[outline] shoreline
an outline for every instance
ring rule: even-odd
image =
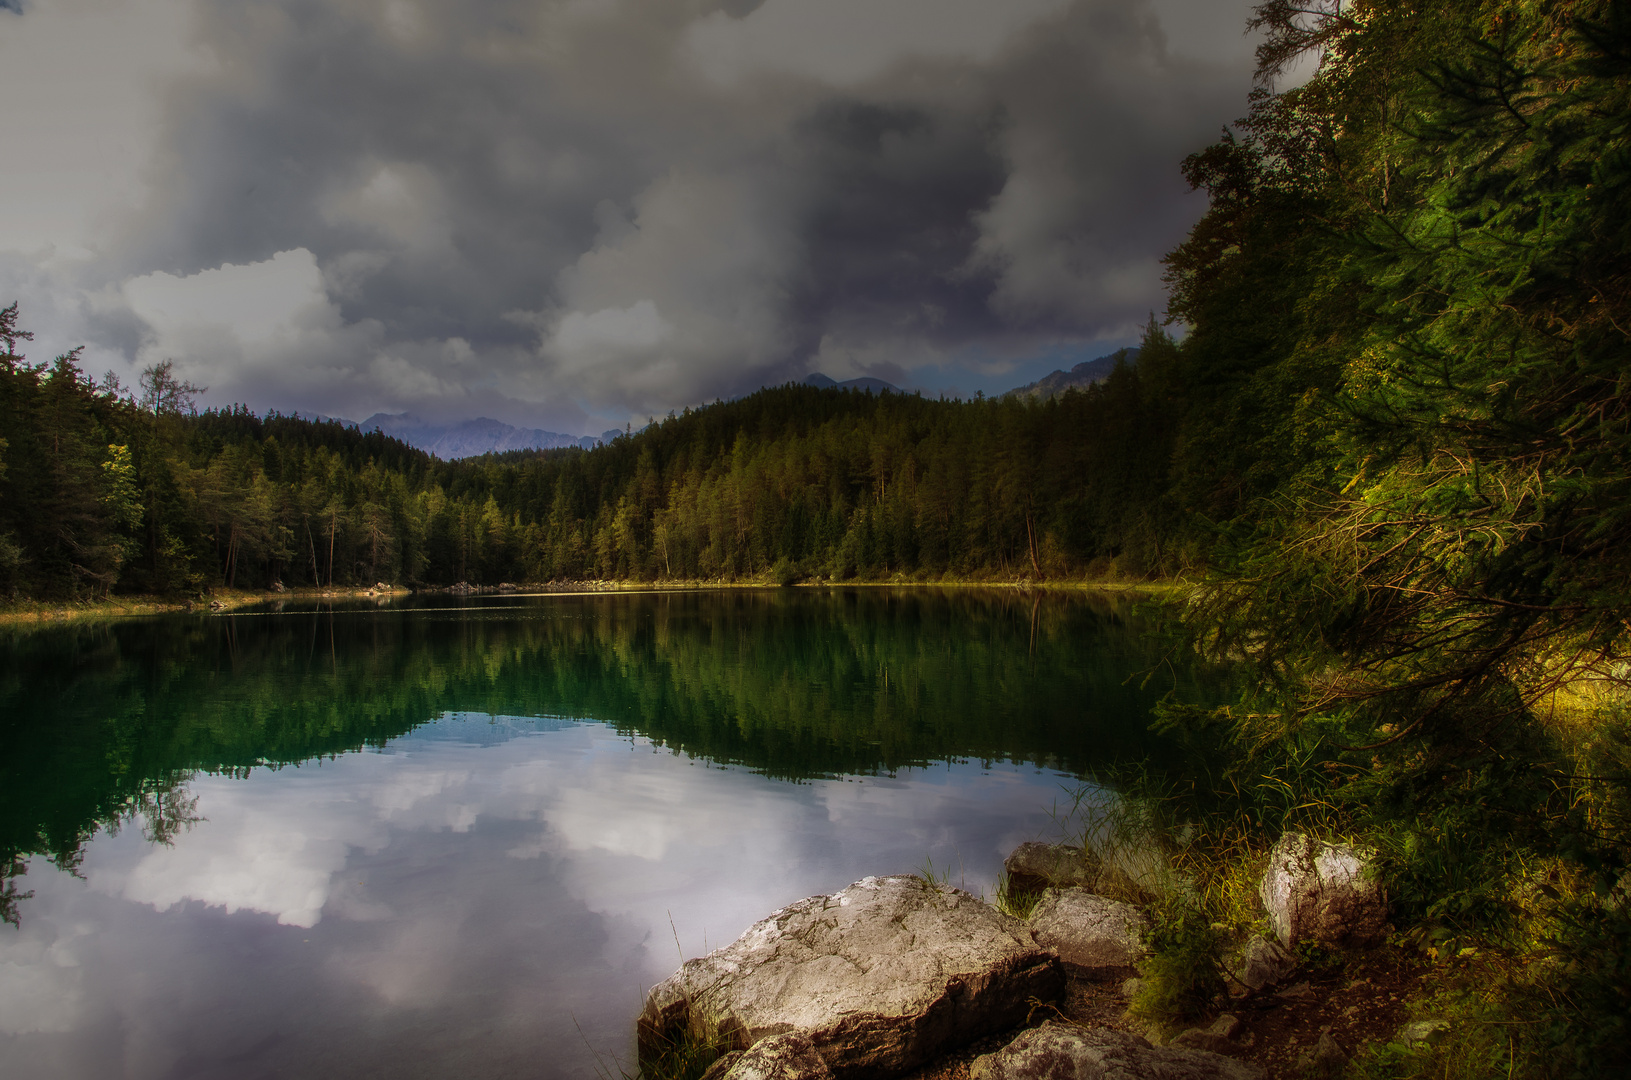
[[[923,581],[896,579],[839,581],[819,580],[786,585],[761,580],[698,580],[645,582],[594,580],[477,586],[392,587],[298,587],[275,590],[217,589],[195,597],[180,598],[144,595],[65,601],[20,600],[0,606],[0,626],[22,626],[187,613],[224,614],[262,603],[433,595],[462,596],[539,596],[596,593],[651,593],[731,590],[927,588],[1008,591],[1023,593],[1084,593],[1173,594],[1193,586],[1188,581],[985,581],[968,579]]]

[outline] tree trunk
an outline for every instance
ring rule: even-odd
[[[1031,508],[1027,504],[1026,515],[1027,538],[1029,556],[1036,577],[1039,581],[1043,576],[1039,562],[1039,557]]]

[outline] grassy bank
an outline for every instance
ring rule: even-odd
[[[1333,990],[1364,985],[1379,971],[1392,972],[1396,1021],[1345,1050],[1353,1056],[1344,1076],[1373,1078],[1618,1077],[1631,1052],[1631,881],[1623,861],[1627,728],[1619,713],[1598,711],[1589,722],[1539,722],[1512,733],[1500,756],[1471,764],[1415,747],[1400,760],[1334,737],[1334,732],[1283,731],[1273,740],[1255,739],[1253,722],[1226,709],[1207,714],[1168,707],[1163,726],[1191,744],[1185,770],[1119,778],[1125,797],[1112,811],[1086,815],[1075,832],[1085,847],[1101,851],[1098,891],[1145,904],[1154,921],[1142,987],[1130,1011],[1157,1033],[1170,1033],[1216,1012],[1228,986],[1230,959],[1249,938],[1271,931],[1256,892],[1272,845],[1287,830],[1304,832],[1366,852],[1390,902],[1391,923],[1385,944],[1353,951],[1302,944],[1297,953],[1305,976]],[[1126,873],[1125,851],[1154,847],[1173,884],[1165,887]],[[1401,1032],[1412,1021],[1435,1025],[1431,1037],[1409,1040]]]
[[[371,589],[355,588],[332,588],[328,589],[290,589],[279,592],[227,589],[218,589],[197,597],[155,596],[138,595],[64,601],[18,600],[0,606],[0,625],[57,622],[75,620],[147,616],[195,611],[229,611],[271,601],[353,598],[386,595]],[[410,590],[396,589],[391,593],[405,595]]]

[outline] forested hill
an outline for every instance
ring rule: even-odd
[[[300,584],[436,584],[569,579],[940,578],[946,575],[1037,579],[1104,571],[1150,573],[1178,558],[1157,515],[1165,469],[1159,448],[1170,439],[1170,414],[1144,370],[1124,366],[1097,388],[1040,405],[1009,401],[955,402],[791,384],[673,416],[594,450],[522,451],[447,464],[377,432],[239,409],[191,413],[186,390],[166,367],[148,371],[137,393],[85,378],[72,355],[38,366],[20,356],[16,306],[6,311],[0,377],[0,581],[13,596],[77,596]],[[1171,358],[1177,352],[1160,330],[1151,330]]]

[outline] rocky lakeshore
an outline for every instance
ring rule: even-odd
[[[1408,1024],[1404,1004],[1416,972],[1390,950],[1375,948],[1386,933],[1386,904],[1361,851],[1292,833],[1276,844],[1259,887],[1264,932],[1236,943],[1226,959],[1225,991],[1179,1031],[1130,1014],[1148,956],[1149,914],[1140,907],[1090,892],[1082,849],[1061,845],[1024,844],[1007,859],[1007,890],[1039,897],[1021,920],[968,893],[915,876],[869,877],[835,893],[807,898],[771,914],[730,945],[690,961],[650,991],[637,1026],[644,1075],[681,1074],[672,1064],[687,1054],[706,1080],[886,1080],[1078,1080],[1237,1080],[1339,1076],[1367,1045],[1433,1037],[1432,1025]]]

